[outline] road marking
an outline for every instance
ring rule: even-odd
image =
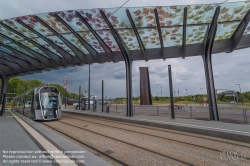
[[[20,118],[13,113],[9,110],[9,111],[22,126],[37,140],[44,148],[47,152],[52,151],[61,151],[58,149],[51,143],[30,126]],[[55,155],[59,157],[58,158],[54,158],[57,163],[62,166],[78,166],[75,164],[73,164],[69,162],[67,163],[61,163],[61,161],[62,159],[66,161],[70,161],[71,159],[67,156],[62,153],[59,153]]]

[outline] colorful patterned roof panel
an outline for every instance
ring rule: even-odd
[[[215,40],[219,44],[221,40],[229,42],[236,30],[241,30],[243,26],[238,28],[244,17],[249,13],[250,5],[250,1],[226,2],[221,3],[169,6],[126,7],[117,8],[95,9],[83,9],[53,12],[24,16],[2,20],[0,22],[0,42],[1,50],[11,55],[20,57],[7,48],[8,46],[36,59],[32,52],[34,51],[49,59],[51,54],[47,52],[49,50],[52,54],[56,54],[59,58],[53,59],[57,64],[74,63],[74,64],[83,63],[103,63],[122,59],[113,57],[121,54],[122,46],[117,44],[125,42],[131,56],[140,53],[140,40],[146,50],[156,51],[156,53],[160,53],[161,45],[159,32],[161,32],[164,50],[166,48],[173,49],[177,48],[184,49],[182,45],[183,41],[183,33],[186,29],[186,45],[191,45],[191,47],[196,44],[203,43],[207,31],[210,26],[217,7],[220,6],[220,11],[217,22],[217,28]],[[248,22],[243,34],[244,40],[241,41],[246,42],[249,34],[250,36],[250,23]],[[187,10],[187,20],[184,20],[184,13],[185,7]],[[188,57],[197,52],[186,49],[192,53],[187,53]],[[107,19],[103,18],[100,11],[103,11]],[[108,20],[113,27],[111,29],[106,22]],[[117,32],[119,40],[112,35]],[[156,12],[157,11],[159,20],[155,19]],[[237,39],[242,33],[242,31],[236,35]],[[244,42],[241,47],[248,47]],[[131,16],[131,21],[128,16],[128,11]],[[218,47],[218,49],[223,49],[226,47]],[[40,45],[32,44],[33,41]],[[181,53],[186,51],[176,50]],[[134,58],[140,59],[139,55]],[[77,55],[79,51],[83,54]],[[159,21],[159,28],[156,24]],[[69,54],[63,55],[66,51]],[[133,22],[135,27],[131,26]],[[73,61],[69,58],[75,58]],[[84,53],[84,57],[78,57],[83,55]],[[115,31],[110,31],[114,28]],[[242,43],[238,41],[235,43]],[[166,57],[169,56],[164,53]]]

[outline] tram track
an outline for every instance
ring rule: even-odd
[[[106,136],[108,135],[101,134],[97,132],[91,131],[93,130],[88,130],[88,129],[73,125],[65,122],[59,121],[60,122],[74,127],[84,130],[100,135],[114,140],[117,141],[124,143],[128,145],[130,145],[141,149],[155,154],[168,158],[173,159],[171,160],[175,160],[186,165],[193,165],[193,164],[180,160],[164,154],[162,153],[157,152],[150,149],[145,148],[141,146],[139,146],[135,144],[129,143],[129,142],[114,138],[115,137]]]
[[[85,119],[80,118],[80,119],[78,118],[66,116],[63,117],[66,117],[77,120],[86,122],[99,125],[101,126],[105,126],[108,127],[122,130],[131,132],[141,134],[148,136],[150,136],[158,138],[167,140],[172,141],[183,144],[186,144],[192,146],[198,147],[203,149],[207,149],[217,152],[222,152],[220,151],[222,150],[213,148],[206,146],[207,147],[198,145],[192,143],[181,141],[174,139],[164,137],[155,135],[154,134],[150,134],[142,132],[140,132],[132,130],[126,129],[119,127],[117,127],[101,123],[95,122],[90,121]],[[248,156],[247,159],[250,159]],[[237,146],[239,146],[238,144]]]
[[[47,126],[47,127],[56,131],[61,134],[66,136],[79,143],[95,151],[111,160],[118,164],[118,165],[127,166],[127,164],[121,161],[120,161],[117,159],[96,148],[85,143],[74,137],[59,130],[54,128],[51,126],[45,123],[42,124],[46,126]]]
[[[180,160],[167,155],[152,151],[152,150],[137,146],[124,141],[119,140],[105,135],[100,134],[100,133],[85,129],[74,125],[59,121],[55,121],[57,122],[49,122],[42,123],[46,126],[62,134],[67,136],[72,139],[87,146],[88,147],[93,149],[117,162],[121,165],[146,165],[140,163],[146,160],[142,158],[145,156],[154,156],[155,159],[159,158],[159,163],[163,163],[164,159],[168,162],[170,162],[170,164],[165,163],[164,165],[194,165],[194,164],[183,161]],[[106,138],[106,142],[108,138],[110,140],[111,140],[112,144],[118,144],[122,143],[123,144],[129,149],[130,149],[130,153],[137,151],[136,152],[135,159],[140,159],[138,164],[131,163],[131,161],[127,163],[118,158],[108,155],[104,152],[98,148],[94,147],[83,141],[79,141],[79,137],[75,136],[73,136],[67,132],[74,130],[75,128],[86,131],[87,132]],[[65,132],[63,132],[55,126],[55,123],[60,123],[59,128],[66,128],[71,127],[71,129]],[[119,151],[125,148],[121,148],[117,149]],[[81,131],[77,131],[78,134]],[[104,140],[100,138],[99,140]],[[141,157],[136,157],[138,155]],[[110,146],[111,144],[107,144]],[[86,134],[85,131],[84,134]],[[135,162],[135,160],[132,161]]]
[[[75,121],[75,119],[70,119],[72,120],[66,119],[70,122],[65,122],[65,119],[61,119],[60,122],[71,126],[76,127],[82,130],[88,131],[114,140],[114,141],[118,141],[147,151],[160,155],[164,157],[173,159],[181,162],[186,165],[197,165],[197,163],[202,163],[205,165],[220,165],[220,160],[217,159],[219,159],[220,151],[216,151],[217,153],[206,148],[202,147],[202,149],[196,149],[193,147],[189,147],[184,145],[178,144],[179,148],[175,146],[174,148],[165,144],[165,148],[164,146],[155,146],[154,144],[160,144],[161,140],[160,142],[154,141],[152,144],[152,140],[147,142],[152,146],[146,146],[145,141],[139,139],[139,137],[141,136],[133,136],[137,138],[133,138],[135,139],[123,138],[124,137],[129,134],[127,133],[122,132],[122,136],[116,136],[111,133],[107,132],[103,132],[101,131],[106,130],[102,128],[100,131],[96,132],[97,128],[96,129],[90,128],[92,129],[86,129],[92,126],[84,124],[86,123],[84,123]],[[165,141],[165,143],[170,143],[167,141]],[[168,149],[164,151],[164,148]],[[136,141],[138,139],[140,140]],[[126,140],[128,139],[129,141]]]
[[[229,147],[225,149],[235,148],[235,150],[241,149],[245,143],[239,144],[235,143],[234,146],[231,146],[232,141],[223,141],[226,145],[215,147],[221,143],[219,142],[213,142],[205,146],[200,146],[204,144],[196,144],[196,140],[190,142],[187,137],[191,137],[191,139],[204,139],[200,141],[205,143],[206,136],[201,138],[192,134],[188,134],[183,138],[188,140],[181,140],[177,137],[182,137],[181,132],[168,132],[169,129],[162,129],[154,127],[148,127],[140,125],[134,125],[130,126],[130,123],[107,120],[103,120],[102,118],[95,118],[83,116],[78,116],[81,114],[73,114],[64,112],[59,121],[45,122],[44,125],[73,140],[97,152],[98,152],[98,156],[109,162],[105,157],[118,164],[111,164],[116,165],[228,165],[229,160],[221,162],[220,153],[224,150],[223,147]],[[176,134],[176,139],[165,137],[165,136]],[[248,153],[246,160],[241,162],[249,164],[249,155]],[[148,133],[143,133],[147,130],[152,131],[152,134]],[[247,151],[250,151],[248,144],[246,144]],[[164,135],[158,134],[160,131]],[[213,141],[218,141],[216,137]],[[112,153],[107,155],[107,151]]]
[[[162,132],[166,132],[179,135],[181,136],[185,136],[199,139],[203,139],[206,141],[211,140],[209,141],[214,141],[222,143],[229,144],[246,148],[250,148],[250,145],[248,144],[239,142],[235,143],[235,141],[230,140],[226,140],[218,138],[208,137],[210,136],[205,136],[201,135],[197,136],[197,134],[190,133],[186,133],[172,130],[168,129],[162,129],[160,128],[147,126],[134,124],[123,122],[108,120],[99,118],[82,116],[78,116],[76,115],[80,115],[76,113],[69,113],[67,112],[66,114],[74,115],[74,117],[70,116],[67,117],[71,118],[72,118],[85,121],[90,123],[94,123],[98,124],[115,128],[118,128],[124,130],[128,130],[128,129],[117,127],[117,125],[118,124],[134,127],[139,128],[157,131]],[[110,123],[110,125],[107,125],[102,123],[90,121],[91,120],[100,121]],[[131,132],[136,132],[138,131],[132,130],[130,129]],[[62,116],[66,117],[65,114],[65,112],[63,112],[64,115]],[[140,132],[137,133],[145,134],[146,133]],[[112,124],[115,125],[116,125],[116,126],[112,126]],[[210,150],[216,150],[214,149],[210,148],[212,149]],[[160,136],[155,136],[158,137]],[[75,117],[77,116],[77,118]],[[167,137],[166,139],[168,139]],[[181,140],[180,142],[182,142]]]

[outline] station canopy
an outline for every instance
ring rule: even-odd
[[[170,6],[160,6],[117,8],[85,9],[54,12],[24,16],[2,20],[0,22],[0,75],[12,76],[36,73],[45,70],[52,70],[57,68],[87,64],[124,61],[120,46],[117,43],[108,24],[110,23],[118,34],[122,42],[128,51],[129,55],[131,61],[138,60],[162,59],[195,56],[204,54],[204,43],[217,7],[220,6],[220,9],[217,21],[217,29],[214,41],[212,53],[227,52],[231,52],[233,47],[237,42],[233,34],[242,32],[238,43],[235,49],[242,49],[250,46],[250,30],[249,17],[250,1],[237,2],[194,5]],[[108,21],[104,19],[100,11],[103,11]],[[245,27],[242,31],[240,26]]]

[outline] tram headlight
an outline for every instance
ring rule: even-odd
[[[46,115],[46,110],[43,111],[44,115],[45,117]]]
[[[58,110],[55,111],[56,115],[58,114]]]

